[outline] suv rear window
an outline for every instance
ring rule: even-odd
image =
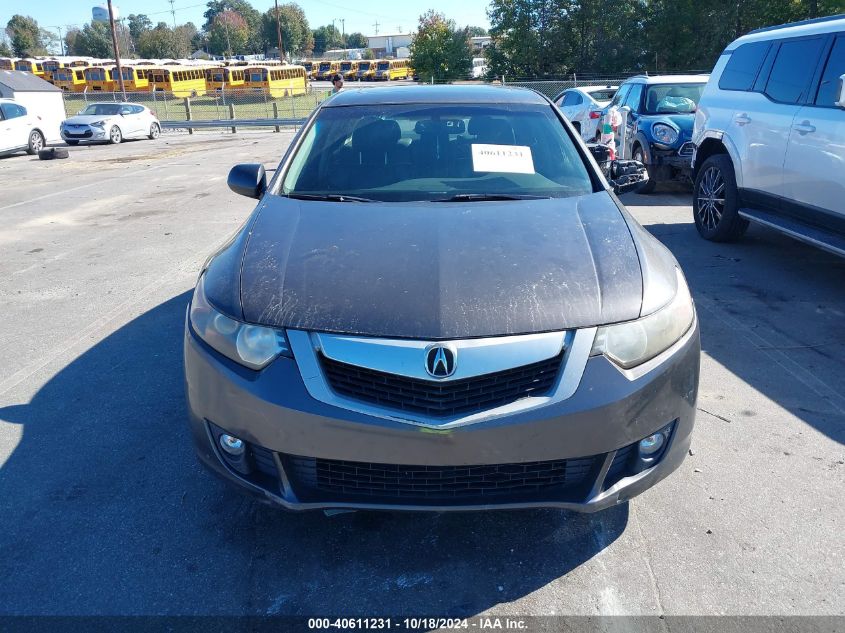
[[[797,103],[809,83],[825,41],[821,37],[786,41],[782,43],[778,52],[764,91],[767,96],[774,100],[782,103],[793,104]]]
[[[742,45],[733,51],[719,81],[719,88],[723,90],[730,90],[747,91],[751,89],[770,46],[770,42],[756,42]]]

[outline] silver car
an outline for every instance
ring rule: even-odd
[[[699,329],[693,302],[681,269],[669,251],[636,222],[614,194],[641,186],[646,168],[632,161],[613,163],[608,181],[550,100],[530,90],[488,86],[410,86],[342,92],[321,104],[294,140],[268,185],[263,165],[238,165],[228,175],[232,190],[261,200],[243,226],[203,267],[185,318],[184,361],[190,424],[200,460],[217,473],[266,500],[293,509],[348,507],[413,510],[491,509],[548,506],[594,511],[625,501],[669,475],[686,456],[693,428],[699,376]]]
[[[161,132],[161,125],[154,112],[140,104],[123,102],[123,103],[106,102],[89,104],[75,116],[66,119],[61,125],[61,136],[68,145],[76,145],[81,141],[96,141],[116,144],[125,139],[142,138],[157,139]]]
[[[565,90],[555,97],[554,101],[585,140],[590,141],[597,140],[601,132],[599,127],[603,114],[603,110],[613,98],[619,86],[607,85],[605,86],[585,86]]]

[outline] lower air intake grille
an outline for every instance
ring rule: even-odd
[[[395,500],[421,500],[467,498],[478,498],[513,495],[523,497],[534,493],[570,490],[584,484],[590,477],[591,469],[596,462],[596,457],[576,459],[503,464],[455,466],[421,466],[373,463],[290,456],[285,457],[299,495],[311,496],[315,493],[327,493],[333,499],[364,496]]]
[[[418,413],[434,417],[446,417],[461,414],[469,414],[501,406],[529,396],[544,395],[554,385],[562,360],[562,353],[554,358],[511,369],[470,378],[448,381],[434,381],[411,378],[364,368],[336,361],[322,356],[321,361],[327,380],[334,391],[348,397],[399,410]]]

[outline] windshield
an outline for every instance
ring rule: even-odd
[[[385,70],[389,69],[389,62],[381,62],[377,65],[378,70]]]
[[[375,200],[400,202],[445,199],[465,195],[485,196],[498,195],[561,197],[584,195],[593,191],[593,185],[583,159],[551,108],[544,105],[479,105],[467,104],[441,105],[408,104],[324,108],[308,131],[292,161],[283,181],[281,194],[353,196]]]
[[[330,62],[322,62],[319,67],[322,71],[328,70],[332,67]]]
[[[661,84],[648,86],[646,91],[645,108],[645,114],[676,113],[690,113],[695,112],[705,86],[705,83],[690,83],[688,84]]]
[[[370,62],[361,62],[359,65],[359,70],[369,70],[370,66]]]
[[[115,103],[116,104],[92,104],[86,107],[81,113],[83,115],[102,115],[109,116],[118,114],[121,106]]]
[[[352,62],[342,62],[340,67],[342,71],[347,71],[351,70],[352,66]]]

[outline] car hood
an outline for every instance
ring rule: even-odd
[[[70,125],[89,125],[92,123],[100,121],[109,121],[118,115],[76,115],[65,120],[64,123]]]
[[[655,256],[652,251],[663,248],[624,212],[609,193],[601,192],[581,197],[515,202],[429,203],[341,203],[302,201],[271,195],[265,196],[250,223],[209,262],[206,287],[209,300],[223,311],[250,322],[275,327],[364,335],[428,339],[453,339],[561,330],[635,319],[643,312],[643,276],[641,261],[657,271],[644,278],[674,284],[674,259],[665,253]]]

